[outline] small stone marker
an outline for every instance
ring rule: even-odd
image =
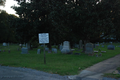
[[[63,47],[61,43],[59,47],[60,51],[61,51]]]
[[[52,52],[57,53],[57,49],[56,48],[52,50],[54,51]]]
[[[99,55],[101,58],[102,54],[102,53],[100,53]]]
[[[4,41],[3,46],[7,46],[7,42],[6,44]]]
[[[49,48],[45,48],[45,51],[49,51]]]
[[[2,51],[5,52],[5,50]]]
[[[61,52],[66,54],[71,52],[69,41],[64,41],[63,44],[63,50],[62,48]]]
[[[22,49],[21,47],[21,52],[22,50],[21,54],[28,54],[28,48],[23,47]]]
[[[98,57],[98,54],[96,54],[96,57]]]
[[[40,54],[40,49],[38,49],[37,52],[37,54]]]
[[[93,44],[91,43],[87,43],[85,47],[85,54],[88,54],[93,55],[94,51],[93,50]]]
[[[82,40],[80,40],[79,43],[79,48],[82,49],[83,49],[82,42]]]
[[[104,45],[101,46],[104,47]]]
[[[94,51],[94,53],[98,53],[98,51]]]
[[[114,50],[115,48],[115,46],[113,45],[108,45],[107,48],[109,50]]]
[[[48,53],[51,53],[51,50],[48,50]]]

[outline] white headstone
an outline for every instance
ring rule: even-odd
[[[64,41],[63,43],[63,47],[61,51],[62,53],[66,53],[66,54],[70,52],[71,52],[69,41]]]

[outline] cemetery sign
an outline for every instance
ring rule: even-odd
[[[47,33],[41,33],[37,36],[39,36],[39,43],[42,44],[49,43],[49,34]]]

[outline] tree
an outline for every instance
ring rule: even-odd
[[[0,6],[4,6],[6,1],[7,0],[0,0]]]

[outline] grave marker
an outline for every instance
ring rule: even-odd
[[[64,41],[63,44],[63,50],[62,48],[61,52],[66,54],[70,52],[71,52],[69,41]]]
[[[93,55],[94,51],[93,50],[93,44],[91,43],[87,43],[85,47],[85,54],[88,54]]]

